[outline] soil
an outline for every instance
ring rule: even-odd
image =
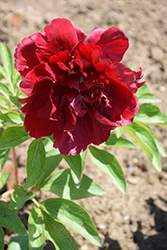
[[[100,27],[105,28],[115,25],[122,29],[129,38],[130,46],[124,58],[123,62],[127,65],[133,64],[135,70],[142,67],[146,82],[157,98],[161,98],[163,102],[158,105],[162,112],[166,113],[167,99],[167,20],[166,12],[167,10],[167,1],[165,0],[98,0],[46,0],[14,0],[0,0],[0,41],[8,45],[14,54],[14,49],[21,40],[33,33],[43,30],[45,25],[49,24],[51,20],[61,16],[70,19],[73,24],[88,35],[93,29]],[[162,172],[160,173],[155,170],[145,155],[140,150],[124,149],[112,149],[111,151],[116,157],[122,166],[127,182],[127,194],[123,195],[113,184],[110,179],[100,172],[88,159],[86,163],[85,173],[90,177],[97,181],[108,193],[100,197],[95,197],[81,200],[76,202],[85,208],[92,218],[98,230],[105,247],[99,248],[93,245],[74,232],[72,232],[80,250],[133,250],[167,250],[167,163],[166,158],[162,158]],[[19,164],[19,173],[21,181],[25,178],[25,170],[26,156],[25,151],[27,147],[27,143],[23,143],[20,147],[17,147],[16,152]],[[166,129],[157,127],[155,130],[167,153],[167,142]],[[26,221],[32,205],[29,201],[20,213],[21,218]],[[42,198],[50,197],[51,193],[42,193],[38,192],[36,195]],[[54,249],[51,243],[47,242],[45,249]],[[6,234],[5,239],[6,244],[11,236]],[[59,167],[65,167],[62,161]],[[10,168],[9,162],[5,167]]]

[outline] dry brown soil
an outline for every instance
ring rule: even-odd
[[[23,38],[43,29],[46,24],[49,24],[52,19],[59,17],[64,17],[70,19],[73,24],[87,34],[97,27],[107,28],[113,25],[117,26],[125,32],[129,38],[130,46],[128,51],[124,59],[124,63],[128,65],[132,63],[135,71],[141,66],[143,70],[145,79],[150,89],[154,92],[156,97],[161,98],[162,102],[159,106],[162,112],[167,113],[166,109],[167,101],[167,4],[166,0],[91,0],[14,0],[0,0],[0,41],[9,45],[13,53],[16,46]],[[112,183],[110,179],[104,175],[94,166],[87,160],[85,173],[90,177],[99,182],[104,189],[108,191],[107,195],[87,199],[77,202],[84,207],[93,219],[105,246],[102,249],[92,245],[80,236],[73,232],[76,241],[80,250],[87,250],[91,249],[98,250],[167,250],[167,163],[166,158],[162,159],[162,172],[158,173],[140,150],[135,150],[115,149],[110,151],[117,157],[123,168],[127,183],[127,194],[123,195]],[[19,170],[21,181],[24,176],[25,163],[26,155],[25,150],[27,143],[22,146],[17,148],[17,155],[20,167]],[[167,153],[167,146],[166,129],[156,128],[156,131]],[[24,210],[19,212],[24,220],[28,215],[31,204],[28,203]],[[44,249],[54,249],[48,242]],[[42,193],[42,198],[50,197],[49,193]],[[5,240],[7,243],[9,236],[5,235]],[[63,167],[63,161],[60,166]]]

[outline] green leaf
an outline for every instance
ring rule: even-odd
[[[1,114],[0,117],[0,127],[9,127],[15,125],[22,125],[24,121],[24,117],[19,113],[15,112],[7,112],[9,113]]]
[[[158,150],[160,154],[164,157],[167,157],[166,153],[158,138],[154,132],[151,128],[147,126],[147,128],[150,132],[150,133],[154,139],[155,142]]]
[[[83,176],[80,187],[76,188],[75,184],[71,175],[71,173],[70,169],[63,169],[58,171],[42,184],[44,185],[40,188],[43,190],[47,190],[58,195],[59,196],[63,198],[74,200],[91,197],[104,194],[107,192],[101,188],[100,185],[88,177],[89,176],[83,175]]]
[[[133,69],[133,63],[132,63],[127,67],[130,68],[132,71]]]
[[[13,68],[13,85],[16,97],[17,96],[21,93],[19,92],[21,92],[19,88],[19,85],[22,80],[22,78],[20,74],[15,68],[14,66]]]
[[[2,128],[0,128],[0,137],[1,137],[4,131],[4,129]]]
[[[44,145],[46,153],[48,153],[54,149],[57,151],[58,150],[53,147],[53,142],[51,138],[50,137],[46,137],[44,143]],[[57,155],[57,152],[56,153]]]
[[[78,250],[77,244],[76,243],[70,233],[61,223],[56,221],[45,212],[46,211],[41,210],[44,218],[45,226],[45,233],[47,238],[53,243],[56,248],[56,250]]]
[[[4,250],[2,249],[4,249],[4,231],[0,225],[0,249]]]
[[[166,157],[167,156],[165,151],[158,138],[152,128],[151,128],[147,125],[143,123],[138,122],[138,124],[142,124],[143,128],[145,128],[150,134],[153,138],[157,147],[158,150],[160,154],[164,157]]]
[[[126,192],[126,184],[123,172],[121,167],[117,160],[113,155],[106,151],[98,149],[92,146],[90,146],[89,149],[90,149],[91,157],[92,162],[104,173],[109,176],[112,180],[114,185],[123,193],[125,194]]]
[[[4,75],[0,72],[0,80],[3,79],[4,79]],[[2,67],[2,66],[1,65],[1,67]]]
[[[155,139],[150,131],[143,123],[135,121],[134,120],[132,124],[125,127],[124,126],[124,130],[130,134],[136,141],[140,146],[143,151],[148,157],[155,168],[159,171],[161,171],[161,164],[159,152],[157,146],[155,142]]]
[[[45,237],[44,230],[45,226],[44,223],[44,219],[40,209],[34,206],[32,210],[31,211],[28,221],[28,227],[29,235],[28,233],[29,243],[29,250],[42,250],[45,242]]]
[[[135,116],[135,119],[133,120],[144,122],[142,123],[146,123],[156,125],[163,125],[167,124],[167,115],[161,113],[158,107],[150,103],[151,104],[143,104],[141,105],[139,110]]]
[[[43,172],[45,169],[46,159],[45,155],[45,151],[43,143],[41,139],[34,139],[29,146],[27,160],[27,178],[26,183],[24,188],[26,189],[31,187],[36,184],[43,173]]]
[[[18,97],[16,96],[9,96],[10,101],[19,109],[21,109],[22,108],[24,104],[22,104],[18,101]]]
[[[0,173],[0,189],[5,185],[10,175],[10,171],[6,171],[2,173]]]
[[[8,209],[8,204],[3,201],[0,201],[0,225],[13,231],[14,232],[25,236],[27,233],[25,228],[19,218],[15,211],[13,210]]]
[[[0,65],[0,72],[1,76],[0,74],[1,79],[6,78],[7,80],[7,76],[4,68]]]
[[[8,110],[2,109],[0,106],[0,114],[5,114],[7,111]]]
[[[23,191],[23,187],[18,185],[15,185],[14,187],[15,191],[12,193],[10,202],[8,208],[11,209],[21,209],[24,205],[24,204],[27,200],[31,199],[35,196],[32,192],[28,192],[24,190]]]
[[[63,155],[63,157],[70,167],[74,173],[76,175],[72,175],[75,183],[77,184],[75,185],[79,188],[83,173],[83,172],[85,165],[85,161],[87,153],[87,150],[86,150],[82,153],[74,156],[72,155]]]
[[[46,138],[44,144],[46,155],[46,165],[45,169],[42,174],[36,185],[37,186],[40,188],[40,185],[43,185],[44,180],[54,171],[59,164],[62,159],[62,157],[58,149],[53,148],[53,142],[48,138]]]
[[[7,76],[4,68],[0,65],[0,69],[1,79],[5,78],[7,79]],[[4,78],[2,78],[2,77],[3,77]]]
[[[118,127],[115,129],[116,137],[119,138],[122,134],[123,128],[122,127]]]
[[[5,150],[0,150],[0,168],[2,168],[7,160],[9,156],[10,150],[11,149],[3,149]]]
[[[28,238],[29,237],[20,235],[16,235],[11,238],[10,239],[8,250],[28,250]]]
[[[64,224],[68,226],[80,234],[93,244],[100,246],[101,246],[102,243],[98,235],[98,233],[90,217],[85,210],[78,205],[73,202],[69,200],[58,198],[56,199],[47,199],[40,203],[44,210],[55,220]]]
[[[13,71],[13,64],[12,55],[10,50],[8,46],[1,43],[0,46],[0,51],[3,64],[4,69],[7,79],[10,83],[12,83]]]
[[[30,138],[31,138],[27,132],[25,132],[25,128],[23,127],[11,127],[7,128],[0,139],[0,150],[2,150],[17,146],[18,145],[19,145]]]
[[[11,106],[10,103],[5,97],[1,96],[0,97],[0,106],[1,108],[6,110],[10,110]]]
[[[19,90],[21,92],[18,93],[18,97],[19,99],[23,98],[23,99],[28,97],[26,96],[28,95],[26,95],[22,92]],[[23,105],[24,105],[24,104],[23,103]]]
[[[148,94],[153,95],[151,90],[150,90],[146,84],[145,84],[139,88],[138,89],[136,93],[136,95],[138,98],[142,96],[143,95],[144,95]]]
[[[143,95],[138,98],[139,102],[139,104],[146,103],[160,103],[161,101],[162,100],[154,97],[153,96],[152,94],[146,94],[144,95]]]
[[[105,146],[112,147],[116,147],[131,148],[137,148],[135,149],[139,148],[130,141],[122,137],[116,138],[118,137],[114,134],[111,134],[108,139],[107,142],[102,143],[104,144],[100,144]]]
[[[10,94],[11,96],[12,94],[9,90],[9,89],[6,84],[0,83],[0,93],[4,95],[5,97],[9,98]]]

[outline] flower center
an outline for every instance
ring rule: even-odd
[[[69,71],[68,70],[68,75],[72,75],[77,73],[73,70]]]

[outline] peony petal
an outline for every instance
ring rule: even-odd
[[[64,109],[65,115],[64,124],[65,122],[63,129],[64,129],[63,132],[65,132],[70,131],[74,129],[76,124],[76,120],[77,120],[75,115],[74,114],[71,106],[66,102],[64,106],[65,106]],[[64,112],[62,111],[61,111],[62,113]]]
[[[45,91],[43,88],[43,91],[37,92],[34,93],[27,98],[21,99],[21,103],[23,103],[27,102],[27,104],[21,108],[22,112],[28,114],[32,112],[35,112],[44,106],[45,104],[49,99],[49,98],[51,86],[49,86],[50,88],[47,89],[46,87]],[[42,84],[40,85],[47,83],[48,85],[48,82],[44,81],[40,83]]]
[[[106,106],[106,103],[101,102],[100,106],[98,102],[97,102],[93,104],[93,105],[99,113],[110,121],[114,122],[115,123],[115,127],[122,126],[124,126],[131,123],[134,116],[138,110],[138,102],[136,97],[131,90],[129,90],[127,86],[120,82],[115,79],[109,79],[110,81],[109,85],[106,85],[104,94],[106,95],[109,102],[108,106]],[[122,118],[123,116],[124,120],[123,122]],[[125,124],[125,120],[127,120],[126,122]]]
[[[55,54],[56,54],[57,50],[58,49],[54,47],[54,44],[48,42],[47,36],[46,36],[45,32],[41,32],[40,34],[39,32],[36,40],[36,44],[37,48],[36,53],[38,59],[41,63],[46,62],[48,62],[50,57]]]
[[[30,132],[30,136],[35,138],[39,138],[45,136],[49,136],[54,133],[55,126],[54,122],[50,120],[51,103],[48,101],[44,103],[44,106],[34,112],[30,112],[29,114],[26,114],[24,124],[26,132]]]
[[[116,127],[118,127],[118,126],[115,121],[110,120],[105,116],[107,112],[106,111],[107,108],[106,108],[104,104],[104,109],[105,111],[103,115],[102,112],[101,113],[99,112],[100,110],[101,112],[100,106],[101,106],[103,105],[99,105],[99,109],[98,110],[95,108],[95,104],[94,106],[89,107],[89,114],[93,116],[95,120],[99,122],[101,125],[102,126],[106,129],[110,130]],[[108,108],[109,113],[113,112],[111,110],[111,108]]]
[[[79,117],[76,124],[75,129],[69,133],[57,133],[57,131],[54,132],[54,137],[55,141],[54,146],[59,148],[61,154],[71,154],[73,155],[78,154],[86,150],[87,147],[92,143],[96,145],[98,145],[107,140],[110,134],[110,130],[105,129],[93,116],[87,113],[82,117]],[[81,130],[82,127],[82,132]]]
[[[47,68],[47,69],[51,74],[54,79],[62,78],[63,80],[63,78],[67,73],[70,69],[67,66],[67,60],[69,55],[69,51],[67,50],[63,51],[61,51],[56,54],[52,56],[50,56],[49,60],[49,64]]]
[[[77,31],[70,21],[64,18],[61,19],[59,18],[57,19],[52,20],[51,24],[46,26],[45,29],[46,35],[49,43],[52,43],[57,50],[57,52],[61,50],[72,50],[74,46],[76,46],[79,41],[78,37],[80,37],[78,33],[80,33],[79,32],[78,28]]]
[[[66,89],[69,87],[67,86],[61,86],[57,85],[57,81],[56,84],[54,84],[49,97],[52,104],[52,108],[51,115],[50,114],[51,119],[57,121],[59,112],[61,112],[62,108],[62,106],[63,108],[66,101],[66,95],[65,97]],[[64,121],[64,118],[63,119]]]
[[[105,31],[105,29],[101,28],[99,28],[94,30],[85,38],[84,43],[87,44],[87,43],[94,44],[98,43],[99,39],[100,41],[101,36]]]
[[[30,136],[37,138],[39,138],[43,136],[48,136],[52,134],[53,134],[54,128],[54,122],[50,120],[50,114],[52,107],[52,105],[49,99],[50,92],[50,88],[47,89],[49,90],[42,91],[39,93],[36,92],[24,100],[28,102],[27,103],[22,109],[22,112],[26,113],[24,124],[25,128],[25,130],[30,132]]]
[[[142,69],[140,68],[141,69],[137,72],[133,71],[134,75],[135,75],[135,79],[136,87],[134,91],[136,93],[138,89],[139,88],[144,85],[146,81],[145,80],[141,80],[142,76],[143,77],[142,73]]]
[[[105,72],[107,76],[108,77],[120,82],[125,85],[135,94],[139,87],[140,87],[146,82],[144,81],[137,81],[140,80],[142,76],[142,71],[140,67],[140,71],[136,72],[126,67],[124,64],[115,62],[114,66],[110,67],[109,64],[106,66],[106,70]]]
[[[113,26],[108,29],[102,34],[100,39],[97,43],[101,48],[103,52],[103,58],[109,58],[113,61],[117,61],[118,62],[122,60],[124,54],[128,48],[129,44],[128,45],[128,40],[127,36],[117,27]]]
[[[37,38],[38,34],[39,33],[36,33],[22,40],[22,42],[17,47],[15,51],[15,66],[16,68],[20,73],[22,77],[25,77],[26,74],[37,65],[39,64],[39,61],[37,57],[35,52],[37,47],[36,48],[35,42]]]
[[[53,81],[49,74],[46,70],[46,68],[44,64],[39,64],[41,65],[37,65],[34,69],[29,72],[20,84],[20,90],[27,95],[27,96],[31,94],[36,84],[40,89],[38,82],[40,82],[44,80],[45,79],[47,81]],[[47,82],[46,85],[47,87]],[[38,89],[37,90],[38,92]]]
[[[79,29],[74,26],[77,36],[78,40],[78,43],[80,41],[84,41],[86,37],[86,35]]]
[[[84,107],[82,102],[83,102],[82,96],[81,95],[78,91],[74,89],[70,89],[66,95],[67,99],[69,103],[72,108],[73,112],[74,112],[75,116],[80,117],[85,116],[83,115],[87,112],[86,111]]]
[[[41,34],[39,35],[37,40],[36,42],[37,48],[38,46],[37,55],[38,57],[41,62],[43,61],[47,62],[48,61],[50,56],[55,54],[61,51],[69,50],[70,52],[78,43],[78,42],[86,37],[80,30],[74,27],[70,21],[64,18],[62,19],[59,18],[57,19],[52,20],[51,24],[46,26],[45,29],[45,35]]]
[[[102,54],[101,48],[97,45],[93,44],[85,44],[82,42],[81,41],[78,45],[78,49],[80,53],[81,57],[81,58],[85,58],[88,62],[93,64],[94,65],[100,58]]]

